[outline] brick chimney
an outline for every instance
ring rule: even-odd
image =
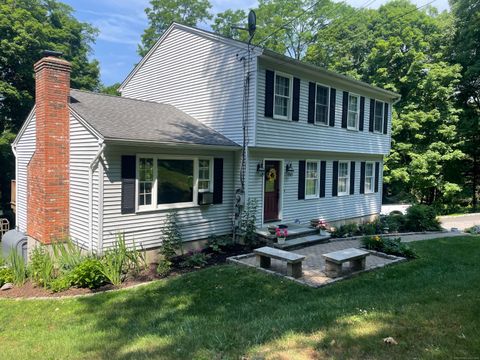
[[[38,61],[34,66],[36,83],[36,147],[35,152],[28,166],[27,235],[36,240],[46,244],[67,239],[69,231],[69,110],[68,106],[70,86],[70,76],[71,66],[69,62],[51,55],[59,55],[53,52],[46,52],[47,56]]]

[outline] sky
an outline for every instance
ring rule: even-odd
[[[144,9],[149,6],[149,0],[62,0],[74,9],[74,14],[77,19],[91,24],[97,28],[99,32],[96,43],[92,46],[93,50],[91,57],[100,61],[101,79],[103,84],[108,85],[123,81],[134,66],[140,59],[137,53],[137,46],[141,40],[141,36],[148,23]],[[213,14],[229,9],[248,9],[256,6],[257,0],[210,0]],[[441,11],[449,8],[447,0],[435,0],[431,5],[436,7]],[[356,7],[361,7],[368,2],[364,0],[345,0],[349,4]],[[375,0],[369,7],[377,8],[388,0]],[[410,0],[418,6],[422,6],[432,0]],[[209,29],[209,24],[200,24],[199,27]]]

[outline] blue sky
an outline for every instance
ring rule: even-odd
[[[93,47],[93,52],[92,56],[100,61],[101,71],[101,79],[104,84],[110,85],[116,82],[122,82],[134,66],[139,60],[137,53],[137,45],[140,41],[141,35],[148,24],[144,10],[149,4],[149,0],[62,0],[75,10],[75,16],[82,21],[89,22],[99,30],[97,40]],[[221,12],[229,8],[234,9],[242,8],[247,9],[256,6],[257,0],[211,0],[213,13]],[[448,9],[448,0],[436,0],[432,5],[441,10]],[[346,0],[350,5],[359,7],[365,4],[366,0]],[[386,2],[386,0],[376,0],[369,6],[375,8]],[[410,0],[420,6],[426,4],[430,0]],[[208,29],[209,24],[202,24],[199,26]]]

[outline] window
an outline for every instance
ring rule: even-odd
[[[153,158],[139,158],[139,166],[138,177],[139,181],[138,200],[138,206],[147,206],[152,205],[152,199],[154,176],[153,176],[154,172],[153,168],[154,164]]]
[[[137,166],[137,171],[138,183],[137,188],[138,210],[150,210],[165,207],[172,207],[172,203],[181,206],[190,206],[196,204],[197,200],[197,193],[212,191],[213,176],[212,159],[165,156],[146,155],[138,157]]]
[[[291,101],[291,78],[277,74],[275,74],[274,100],[274,116],[283,119],[289,119],[290,115]]]
[[[349,184],[350,180],[349,167],[349,162],[347,161],[341,161],[339,162],[338,173],[338,195],[347,195],[349,192]]]
[[[384,103],[376,100],[375,103],[374,122],[374,131],[377,132],[381,132],[383,131],[383,127],[384,107]]]
[[[315,118],[315,123],[320,124],[328,125],[329,108],[329,104],[330,88],[316,84],[316,95]]]
[[[366,162],[365,167],[365,193],[373,193],[374,191],[374,163],[372,162]]]
[[[348,109],[347,124],[347,128],[350,129],[357,130],[358,128],[359,112],[360,103],[360,99],[358,95],[349,94],[348,99]]]
[[[199,162],[199,167],[198,184],[199,192],[206,192],[211,191],[211,183],[212,176],[211,171],[212,169],[211,164],[211,160],[209,159],[200,159]]]
[[[305,192],[305,198],[315,198],[319,197],[319,165],[317,161],[306,161]]]

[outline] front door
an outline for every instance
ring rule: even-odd
[[[280,162],[267,160],[265,163],[264,188],[264,222],[275,221],[279,220],[279,210],[280,188]]]

